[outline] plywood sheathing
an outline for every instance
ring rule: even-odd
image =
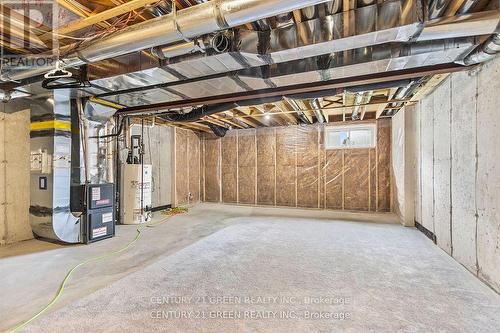
[[[324,209],[339,209],[363,211],[391,211],[390,190],[390,120],[383,119],[376,122],[380,125],[377,149],[326,150],[324,144],[324,126],[320,125],[265,128],[229,131],[226,137],[220,140],[206,135],[204,161],[212,162],[212,166],[205,166],[206,187],[212,195],[205,201],[217,201],[217,182],[212,181],[220,171],[222,175],[220,189],[222,193],[222,202],[231,203]],[[213,162],[219,160],[222,169],[219,170]],[[218,151],[218,146],[214,140],[220,143],[222,149]]]

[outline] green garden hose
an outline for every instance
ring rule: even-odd
[[[158,222],[145,224],[141,225],[136,229],[137,233],[133,240],[132,240],[120,249],[95,257],[86,260],[76,265],[69,270],[59,286],[58,290],[52,300],[37,313],[29,319],[21,323],[9,332],[13,333],[17,332],[49,310],[60,298],[65,288],[67,283],[74,272],[79,268],[87,264],[105,259],[121,253],[128,249],[138,241],[144,228],[147,227],[152,228],[160,225],[164,223],[172,217],[179,214],[186,212],[187,210],[183,208],[173,208],[166,211],[165,214],[169,216]]]

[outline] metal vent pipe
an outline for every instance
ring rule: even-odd
[[[491,59],[495,57],[500,51],[500,34],[497,33],[492,35],[482,44],[474,51],[470,54],[465,57],[463,61],[465,65],[471,65],[480,63]]]
[[[184,40],[188,41],[196,37],[237,26],[322,3],[328,2],[328,0],[216,0],[204,3],[133,25],[111,34],[105,38],[88,43],[61,60],[61,67],[71,67],[111,58],[161,45],[168,44]],[[18,71],[9,71],[3,74],[2,81],[19,80],[43,74],[52,68],[44,67]]]

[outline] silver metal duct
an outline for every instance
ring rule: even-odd
[[[443,64],[450,64],[462,58],[464,54],[468,54],[476,46],[473,41],[448,41],[436,44],[432,47],[420,47],[408,45],[379,46],[376,50],[370,50],[361,57],[354,57],[358,50],[347,51],[352,55],[346,58],[334,56],[338,59],[332,62],[328,68],[319,67],[316,58],[271,65],[265,77],[259,67],[239,72],[235,75],[213,78],[192,82],[171,84],[166,88],[157,87],[142,91],[132,91],[103,98],[123,105],[134,106],[202,98],[216,94],[242,93],[253,90],[265,89],[271,87],[279,87],[325,81],[332,78],[340,79],[415,68]]]
[[[489,0],[465,0],[462,5],[457,12],[457,15],[461,15],[472,12],[474,10],[476,10],[480,9],[489,3]]]
[[[317,119],[319,123],[324,123],[326,120],[322,111],[322,109],[319,100],[316,98],[309,101],[313,109]]]
[[[407,99],[408,98],[413,95],[416,89],[421,83],[421,79],[417,79],[410,81],[410,82],[407,86],[398,88],[392,97],[392,99],[401,100]],[[389,105],[391,109],[387,109],[387,114],[391,115],[396,113],[398,109],[397,108],[403,107],[404,103],[400,102],[401,103],[392,103]]]
[[[358,120],[363,118],[365,108],[364,104],[368,104],[370,101],[372,97],[373,93],[373,91],[367,91],[365,92],[357,93],[355,98],[354,105],[351,118],[353,119],[351,120]]]
[[[437,48],[447,42],[435,39],[449,39],[453,41],[452,37],[489,34],[494,33],[500,21],[499,11],[485,12],[450,18],[434,20],[423,27],[418,23],[414,23],[415,15],[411,13],[405,17],[402,16],[402,8],[410,4],[400,0],[362,8],[362,10],[370,10],[371,18],[365,16],[365,21],[376,22],[372,27],[373,31],[354,36],[343,36],[341,26],[343,13],[302,23],[286,28],[263,32],[241,31],[237,40],[232,43],[240,46],[237,52],[230,52],[212,55],[190,56],[171,59],[170,64],[160,68],[152,68],[140,71],[92,81],[92,88],[85,89],[84,93],[91,95],[134,89],[142,89],[146,86],[168,84],[173,88],[151,90],[147,92],[128,94],[134,98],[125,98],[121,103],[130,106],[152,103],[159,101],[186,99],[190,97],[192,90],[197,90],[196,96],[207,96],[216,89],[234,91],[236,86],[238,91],[255,88],[263,89],[275,86],[272,80],[255,80],[247,86],[249,78],[238,79],[238,84],[232,79],[208,80],[206,82],[217,82],[216,86],[199,83],[191,83],[179,89],[171,84],[180,81],[265,66],[272,66],[282,63],[325,55],[322,61],[327,68],[336,64],[340,66],[349,64],[345,56],[351,57],[350,62],[363,60],[367,54],[371,56],[373,47],[379,44],[391,45],[395,43],[410,42],[414,36],[420,36],[417,41],[436,40],[436,44],[428,43],[415,43],[412,51],[406,47],[407,52],[422,52],[418,48]],[[390,13],[399,20],[380,23],[377,18],[385,17]],[[382,47],[377,54],[383,59],[389,56],[381,53],[389,51],[391,47]],[[302,61],[289,67],[292,71],[308,62]],[[347,51],[345,55],[333,53]],[[356,52],[348,51],[356,48]],[[258,44],[263,46],[257,49]]]
[[[342,7],[342,0],[331,0],[319,5],[307,7],[300,10],[302,20],[310,20],[314,19],[318,17],[323,10],[326,15],[336,14],[341,11]]]
[[[50,97],[29,99],[29,104],[31,111],[31,120],[30,145],[31,149],[30,198],[30,221],[33,232],[40,237],[68,243],[81,243],[81,229],[80,212],[72,212],[71,191],[72,186],[80,186],[87,181],[96,184],[113,182],[113,142],[90,138],[97,134],[101,136],[112,133],[115,124],[109,119],[117,110],[92,104],[86,108],[86,117],[82,117],[84,131],[80,134],[76,106],[71,99],[70,90],[55,90]]]
[[[203,36],[202,38],[198,38],[193,40],[181,43],[177,43],[173,45],[155,47],[151,49],[151,53],[155,56],[161,59],[170,59],[196,53],[204,53],[210,50],[220,53],[227,52],[231,45],[233,34],[229,32],[220,32]]]
[[[85,104],[84,111],[84,125],[88,137],[85,143],[87,145],[86,150],[87,159],[85,169],[87,176],[87,181],[93,184],[112,183],[114,178],[112,166],[113,156],[113,140],[106,140],[101,137],[111,134],[114,128],[114,122],[112,118],[117,110],[113,108],[89,101]]]
[[[446,9],[451,2],[453,0],[430,0],[429,3],[428,9],[428,13],[429,19],[434,19],[438,18],[442,16],[446,10]]]
[[[307,117],[305,116],[304,112],[298,110],[303,110],[308,108],[304,106],[306,105],[299,106],[297,101],[294,101],[296,100],[285,97],[284,96],[284,100],[291,106],[293,110],[297,112],[297,115],[302,122],[306,124],[310,124],[311,123]]]
[[[498,26],[500,21],[500,10],[492,10],[488,11],[475,13],[458,16],[440,18],[426,23],[424,28],[416,38],[417,41],[434,40],[452,38],[473,36],[488,35],[496,32]]]
[[[494,58],[500,51],[500,36],[498,33],[492,35],[482,44],[475,50],[464,58],[463,63],[466,65],[471,65],[476,64],[487,61]]]
[[[354,10],[347,14],[340,13],[296,24],[285,29],[273,29],[269,35],[248,31],[242,31],[238,43],[242,45],[238,50],[242,57],[249,63],[257,61],[269,64],[283,62],[367,46],[391,42],[405,42],[410,40],[420,32],[421,28],[416,11],[416,2],[412,0],[395,0]],[[356,36],[345,33],[343,27],[345,17],[349,16],[351,30],[356,31]],[[412,8],[405,16],[402,9],[406,4]],[[395,17],[395,20],[387,21],[379,19],[388,16]]]
[[[329,0],[215,0],[181,10],[168,15],[162,16],[137,24],[128,27],[99,40],[84,45],[61,60],[61,67],[71,67],[115,57],[129,53],[183,40],[187,40],[228,28],[239,26],[247,23],[310,6],[326,2]],[[18,71],[9,71],[3,74],[3,81],[18,80],[42,74],[53,68],[44,67]]]
[[[79,218],[72,213],[70,209],[71,165],[71,152],[70,101],[69,92],[59,90],[54,92],[53,97],[31,100],[32,129],[30,134],[31,138],[31,153],[32,161],[37,160],[41,163],[32,163],[31,178],[30,207],[30,221],[33,232],[40,237],[71,243],[77,243],[81,241],[80,222]]]
[[[414,0],[394,0],[356,10],[350,13],[351,25],[354,29],[362,16],[364,22],[369,22],[370,29],[362,28],[357,36],[345,35],[342,28],[345,13],[341,13],[301,23],[285,28],[277,29],[267,32],[259,32],[242,30],[234,34],[238,37],[232,43],[236,48],[230,52],[218,54],[211,54],[191,55],[169,60],[169,64],[160,68],[153,68],[109,78],[97,79],[92,82],[92,88],[84,90],[90,95],[95,95],[107,92],[138,88],[147,85],[159,84],[224,73],[250,68],[275,64],[348,50],[380,44],[396,42],[408,42],[421,31],[421,24],[419,23]],[[175,97],[175,93],[163,90],[160,95]],[[402,8],[412,8],[405,15]],[[385,17],[397,18],[386,22]],[[363,10],[363,16],[357,12]]]

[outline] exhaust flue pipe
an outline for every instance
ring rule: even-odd
[[[182,40],[189,41],[194,38],[259,20],[322,3],[328,2],[328,0],[216,0],[190,7],[168,15],[158,17],[126,28],[111,34],[104,38],[87,44],[61,59],[60,67],[71,67],[107,59],[150,48],[160,45],[171,44]],[[8,71],[2,76],[2,81],[13,81],[41,75],[55,68],[55,60],[54,66],[17,71]]]

